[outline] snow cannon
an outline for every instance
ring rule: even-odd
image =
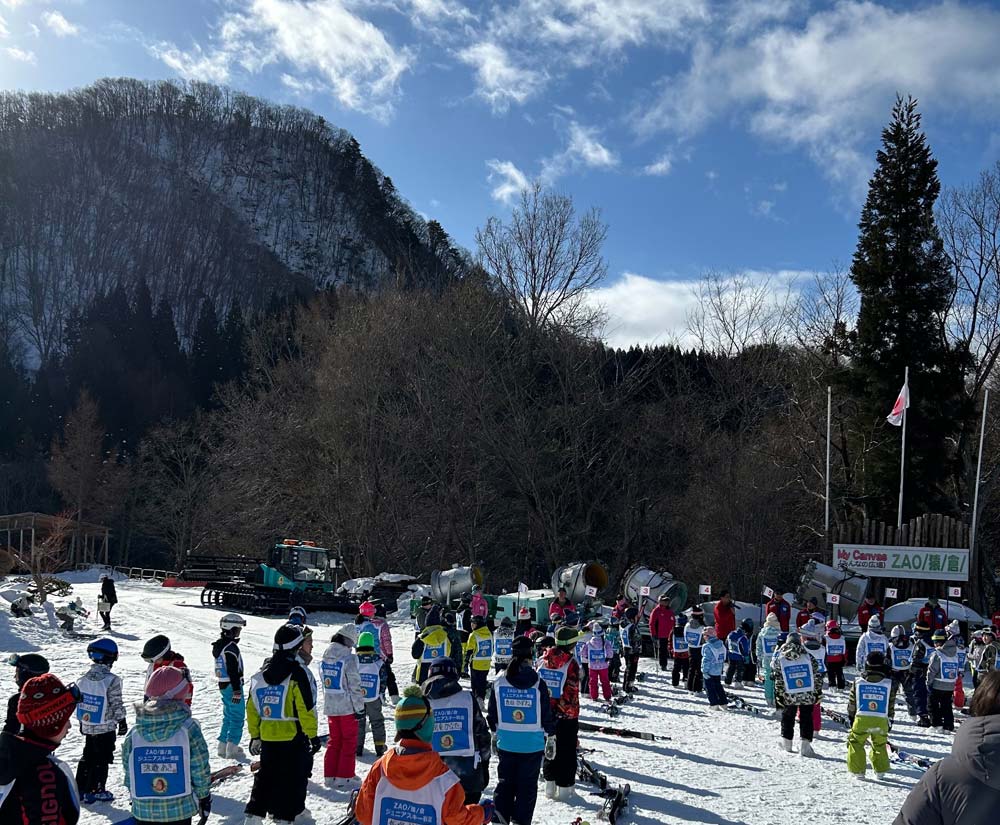
[[[484,578],[482,570],[477,565],[463,566],[454,565],[451,569],[443,571],[432,571],[430,578],[430,595],[437,602],[443,604],[449,604],[452,600],[472,591],[473,586],[482,586]]]
[[[854,619],[868,589],[869,579],[846,570],[840,570],[816,561],[810,561],[805,566],[796,597],[801,604],[811,597],[815,597],[821,609],[827,611],[827,616],[831,615],[833,605],[829,605],[826,599],[827,594],[836,592],[840,597],[836,615],[843,619],[850,621]]]
[[[623,580],[622,589],[625,595],[633,604],[641,605],[641,621],[648,622],[651,613],[662,595],[667,595],[670,601],[670,606],[676,613],[683,609],[687,600],[688,590],[686,584],[675,579],[668,571],[656,571],[641,565],[635,565],[627,571]],[[645,587],[649,588],[647,596],[642,594]]]
[[[587,587],[595,588],[598,593],[608,586],[609,578],[608,572],[604,565],[594,561],[561,566],[554,572],[551,581],[553,591],[557,592],[561,588],[565,588],[569,600],[575,604],[589,601],[594,597],[587,594]]]

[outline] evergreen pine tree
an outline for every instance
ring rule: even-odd
[[[202,304],[193,339],[191,354],[191,372],[193,393],[196,403],[204,407],[209,406],[215,384],[224,378],[223,371],[223,364],[225,356],[222,337],[213,300],[205,299]]]
[[[882,132],[882,144],[859,224],[859,238],[850,273],[860,295],[860,309],[854,337],[850,378],[862,400],[860,428],[875,427],[874,446],[867,457],[864,501],[869,515],[895,521],[899,480],[900,430],[884,422],[902,384],[906,366],[910,372],[911,405],[907,417],[906,478],[903,519],[925,512],[947,512],[955,509],[954,493],[948,489],[955,461],[948,439],[958,428],[961,411],[961,375],[944,333],[942,318],[955,284],[935,221],[934,206],[940,190],[936,164],[926,140],[914,98],[897,98],[890,123]]]

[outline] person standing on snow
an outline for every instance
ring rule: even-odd
[[[863,633],[858,642],[856,652],[856,667],[859,672],[863,671],[868,658],[871,652],[877,651],[886,656],[888,652],[889,643],[884,634],[880,619],[874,615],[868,620],[867,631]]]
[[[363,782],[356,802],[354,814],[360,825],[389,825],[400,822],[423,822],[441,825],[484,825],[492,820],[495,805],[488,799],[477,805],[464,805],[465,792],[458,778],[433,749],[434,719],[430,703],[423,695],[419,686],[411,685],[404,690],[402,698],[395,710],[396,745],[374,763]]]
[[[670,605],[670,598],[664,594],[659,597],[656,605],[651,612],[649,622],[649,631],[655,647],[660,671],[666,671],[668,667],[670,642],[676,622],[676,617]]]
[[[712,709],[724,710],[729,702],[721,681],[722,674],[725,666],[726,652],[726,646],[717,637],[715,628],[707,625],[703,630],[704,642],[701,651],[701,664],[707,698]]]
[[[237,614],[229,613],[220,618],[220,638],[213,643],[212,648],[215,670],[223,711],[223,719],[218,740],[217,756],[236,759],[243,755],[240,747],[246,714],[243,693],[244,668],[239,643],[241,632],[247,621]]]
[[[779,640],[781,633],[779,616],[775,613],[768,613],[765,618],[764,626],[758,635],[756,648],[757,658],[761,664],[763,673],[765,698],[767,705],[772,708],[776,707],[774,681],[772,666],[773,657],[779,646]]]
[[[280,627],[275,634],[271,656],[250,680],[247,708],[247,727],[251,738],[250,755],[260,756],[260,768],[255,775],[249,800],[245,808],[245,825],[263,825],[263,818],[271,813],[276,821],[291,822],[304,811],[307,785],[312,765],[312,756],[320,750],[321,742],[317,735],[317,717],[311,679],[295,656],[305,638],[302,627],[287,624]]]
[[[414,681],[421,685],[426,678],[431,664],[436,660],[443,657],[451,657],[451,645],[447,630],[441,625],[442,619],[440,606],[434,605],[427,613],[425,626],[414,641],[411,650],[411,655],[417,662],[414,673]]]
[[[611,616],[608,621],[608,625],[605,630],[605,638],[611,644],[612,650],[612,655],[609,666],[608,671],[609,678],[612,683],[616,683],[620,680],[623,650],[622,634],[621,629],[621,621]],[[588,675],[588,685],[589,683],[589,673]]]
[[[592,701],[598,701],[599,685],[605,701],[611,701],[612,695],[609,673],[610,660],[613,654],[611,643],[604,638],[604,629],[600,622],[595,621],[591,627],[591,638],[584,648],[583,655],[588,668],[589,682],[589,694]]]
[[[930,696],[929,701],[932,727],[953,732],[955,727],[952,703],[955,685],[960,673],[957,646],[954,640],[947,637],[946,631],[938,630],[933,633],[932,638],[934,649],[927,667],[926,682]]]
[[[84,676],[76,682],[81,695],[76,714],[86,741],[76,775],[77,786],[84,804],[112,801],[114,796],[106,787],[109,767],[114,759],[116,735],[125,735],[127,731],[126,711],[122,698],[122,683],[120,678],[111,672],[111,668],[118,658],[118,645],[111,639],[99,639],[88,646],[87,653],[93,664]]]
[[[714,608],[715,631],[717,638],[725,644],[730,634],[736,630],[737,624],[736,608],[728,588],[721,591],[719,599]]]
[[[340,790],[352,790],[360,786],[361,779],[355,775],[355,760],[358,741],[359,723],[365,715],[365,692],[361,682],[358,657],[353,650],[355,642],[355,625],[345,625],[333,634],[330,644],[324,653],[320,667],[324,698],[324,712],[327,717],[329,732],[324,759],[324,783],[329,787]]]
[[[983,629],[980,634],[980,643],[977,647],[975,653],[974,686],[978,688],[978,683],[988,674],[998,669],[998,656],[1000,656],[1000,648],[997,643],[997,635],[994,627],[990,626]],[[970,659],[972,654],[970,651]]]
[[[456,613],[450,610],[446,610],[443,615],[445,632],[448,638],[450,649],[450,657],[454,662],[457,669],[461,672],[464,658],[463,654],[464,640],[456,625]]]
[[[830,689],[835,688],[841,692],[846,688],[846,682],[844,674],[844,669],[847,659],[847,644],[837,620],[831,619],[826,624],[825,657],[826,670]]]
[[[628,607],[625,612],[625,621],[621,627],[622,653],[625,665],[622,688],[627,693],[631,693],[634,689],[634,685],[637,674],[639,660],[641,655],[642,643],[638,625],[638,610],[634,607]]]
[[[887,662],[893,683],[893,701],[901,686],[903,688],[909,714],[914,720],[916,717],[915,708],[912,703],[911,694],[908,685],[912,660],[912,649],[911,642],[902,625],[895,625],[891,631],[889,653]],[[890,707],[890,715],[894,710],[895,700]]]
[[[374,750],[377,757],[383,755],[386,750],[386,732],[384,715],[382,710],[381,659],[376,651],[373,635],[369,632],[364,632],[359,635],[356,648],[360,679],[365,701],[364,712],[358,719],[358,735],[355,755],[360,758],[363,754],[368,722],[371,724]]]
[[[2,732],[17,735],[20,731],[21,725],[17,718],[17,709],[24,683],[36,676],[47,674],[50,668],[47,659],[38,654],[30,653],[28,654],[12,654],[7,661],[15,667],[15,683],[18,689],[16,693],[8,699],[7,713]]]
[[[578,634],[575,628],[560,627],[556,633],[554,646],[550,647],[536,663],[536,671],[549,689],[550,707],[555,720],[555,732],[556,748],[554,757],[545,759],[543,763],[543,775],[546,781],[545,792],[547,797],[567,801],[573,792],[577,767],[577,750],[579,723],[580,669],[572,653]]]
[[[493,664],[495,673],[499,673],[506,669],[512,655],[512,645],[514,637],[514,627],[510,617],[504,616],[493,637]]]
[[[865,596],[861,604],[858,609],[856,619],[859,627],[867,628],[869,621],[872,616],[878,616],[880,623],[884,623],[884,609],[877,601],[874,595],[869,594]]]
[[[557,757],[558,750],[548,688],[531,666],[531,645],[526,637],[517,637],[513,645],[512,658],[506,670],[494,682],[489,701],[487,717],[491,730],[495,732],[495,748],[498,755],[498,780],[494,794],[497,810],[505,821],[531,825],[537,796],[538,778],[544,756],[553,759]]]
[[[113,608],[118,602],[115,583],[112,577],[107,574],[103,574],[100,579],[101,585],[101,592],[98,601],[98,613],[102,620],[103,624],[103,629],[107,631],[111,629],[111,612]]]
[[[929,693],[926,680],[927,670],[933,650],[930,627],[918,619],[913,626],[912,647],[910,671],[910,677],[907,684],[909,691],[908,699],[918,717],[917,725],[921,727],[931,727],[929,712]]]
[[[531,616],[531,611],[526,607],[522,607],[518,610],[517,621],[514,628],[514,636],[528,635],[534,628]]]
[[[671,682],[673,687],[679,687],[682,677],[686,685],[688,679],[690,656],[685,632],[687,620],[686,616],[682,613],[678,615],[671,639],[671,650],[674,662],[671,674]]]
[[[470,603],[470,608],[472,617],[482,617],[488,625],[489,613],[489,602],[483,594],[481,586],[475,584],[472,588],[472,595]]]
[[[776,592],[769,600],[766,605],[765,612],[767,615],[774,614],[778,617],[780,631],[788,633],[791,614],[791,607],[782,594]]]
[[[471,691],[476,699],[481,703],[481,707],[485,707],[488,685],[487,678],[493,656],[493,635],[487,625],[486,617],[475,614],[472,618],[472,630],[466,643],[465,650],[465,668],[470,674]]]
[[[792,752],[795,718],[798,713],[801,740],[800,754],[805,757],[816,756],[812,744],[814,729],[814,708],[823,695],[818,662],[806,651],[798,635],[794,633],[789,635],[787,640],[774,654],[771,667],[774,680],[776,706],[782,711],[781,722],[781,747],[787,752]]]
[[[434,722],[433,747],[448,767],[458,776],[464,790],[466,805],[478,803],[489,780],[489,761],[491,753],[491,733],[481,710],[471,693],[464,690],[458,679],[458,672],[451,659],[443,659],[432,665],[428,679],[424,684],[423,691],[431,706]]]
[[[878,779],[883,779],[890,767],[889,758],[887,750],[891,701],[893,693],[892,681],[885,674],[887,663],[884,654],[874,650],[869,656],[859,678],[855,682],[848,701],[848,716],[852,724],[847,741],[847,767],[849,772],[859,778],[864,778],[866,770],[866,743],[871,740],[871,763]]]
[[[731,685],[735,679],[736,687],[743,687],[746,666],[750,659],[750,641],[747,629],[747,623],[749,623],[749,630],[752,631],[752,620],[746,619],[741,626],[730,632],[725,639],[726,657],[727,667],[725,677],[725,686]]]
[[[704,613],[700,606],[696,605],[690,610],[690,616],[685,629],[685,638],[687,642],[690,660],[687,682],[687,691],[692,692],[700,692],[703,687],[703,679],[701,663],[703,639],[704,619]]]
[[[379,615],[375,604],[368,599],[359,607],[359,615],[362,619],[358,631],[359,636],[365,632],[370,632],[373,636],[376,653],[380,656],[382,664],[380,675],[381,685],[387,691],[390,702],[395,705],[399,699],[397,682],[392,669],[394,659],[393,644],[390,627],[385,618]]]
[[[814,619],[810,619],[799,631],[803,646],[818,665],[821,685],[825,674],[824,628],[822,623]],[[817,700],[813,710],[813,727],[814,733],[820,731],[822,727],[822,720],[821,703]]]
[[[927,600],[926,604],[921,608],[918,614],[917,621],[922,624],[930,628],[931,634],[939,630],[944,630],[948,622],[947,612],[939,605],[939,599],[935,596],[930,596]]]
[[[141,658],[148,663],[146,678],[147,683],[156,669],[165,666],[172,666],[182,670],[186,674],[188,681],[188,690],[184,700],[190,707],[193,697],[193,682],[182,655],[173,651],[168,637],[164,635],[157,635],[148,640],[142,649]]]
[[[29,678],[24,684],[16,712],[21,733],[0,735],[0,822],[21,825],[76,825],[79,819],[80,806],[72,771],[53,754],[69,731],[76,703],[74,692],[51,673]]]
[[[136,705],[136,722],[123,743],[121,753],[124,770],[124,784],[130,792],[132,816],[139,823],[189,823],[196,812],[207,818],[212,808],[210,768],[208,747],[198,723],[191,716],[191,710],[184,700],[188,687],[187,677],[182,669],[169,665],[156,669],[144,689],[145,701]]]

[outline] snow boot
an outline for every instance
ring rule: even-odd
[[[221,741],[218,743],[217,754],[219,757],[226,758],[228,753],[228,743]]]
[[[334,777],[325,777],[323,781],[325,787],[332,789],[337,789],[338,785],[337,784],[339,780]]]
[[[293,821],[295,823],[304,823],[313,821],[313,817],[311,811],[307,808],[303,808],[295,817]]]
[[[386,746],[384,742],[376,742],[374,745],[375,753],[376,757],[380,757],[384,755],[387,750]]]
[[[557,789],[555,781],[551,780],[547,780],[545,784],[545,794],[546,798],[551,799],[557,799]]]
[[[811,742],[808,740],[802,740],[800,746],[800,755],[804,757],[815,757],[816,755]]]
[[[887,774],[884,772],[876,772],[876,776],[878,780],[883,780],[886,778]]]
[[[112,792],[105,790],[97,791],[91,795],[96,802],[110,802],[116,798]]]
[[[921,715],[916,725],[923,728],[927,728],[931,727],[931,722],[930,717],[926,715]]]
[[[361,778],[355,775],[355,776],[348,778],[339,778],[335,779],[333,787],[337,790],[352,791],[360,788],[361,784]]]
[[[861,772],[859,773],[853,773],[851,774],[856,780],[861,781],[865,781],[866,777],[866,772]]]
[[[389,697],[390,705],[394,707],[399,703],[400,699],[399,695],[390,695]]]
[[[784,751],[791,753],[793,749],[792,748],[792,740],[781,737],[781,746]]]
[[[558,787],[556,793],[556,799],[560,801],[568,803],[572,800],[575,790],[575,786],[567,786],[565,787]]]

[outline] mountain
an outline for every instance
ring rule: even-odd
[[[190,341],[204,299],[210,299],[222,315],[233,302],[250,309],[290,294],[340,286],[369,292],[385,286],[436,288],[466,272],[469,255],[454,246],[439,224],[423,220],[400,198],[390,180],[365,158],[355,138],[310,112],[268,102],[209,84],[107,79],[65,94],[0,93],[0,323],[42,360],[60,350],[66,320],[78,309],[121,284],[130,291],[144,279],[155,303],[165,298],[173,308],[182,339]]]

